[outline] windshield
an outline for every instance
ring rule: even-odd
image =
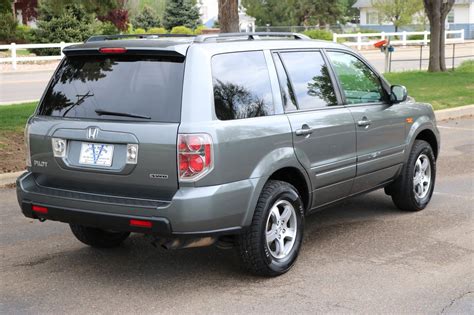
[[[78,118],[88,118],[106,120],[124,120],[143,121],[140,116],[150,118],[146,121],[163,122],[179,122],[180,118],[182,86],[183,82],[184,64],[183,59],[143,56],[123,56],[80,56],[68,57],[54,75],[39,109],[39,115]],[[104,112],[127,114],[132,115],[103,115]]]

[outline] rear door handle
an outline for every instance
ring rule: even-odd
[[[305,136],[309,135],[313,133],[313,129],[308,126],[307,124],[303,124],[301,129],[296,130],[295,133],[298,136]]]

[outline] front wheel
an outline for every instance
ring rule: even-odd
[[[98,248],[108,248],[117,247],[131,234],[128,232],[120,232],[108,231],[97,228],[88,227],[81,225],[74,224],[70,224],[71,231],[78,240],[87,245]]]
[[[240,253],[244,264],[252,273],[263,276],[278,276],[288,271],[294,264],[296,260],[301,246],[303,233],[304,221],[304,210],[302,201],[296,189],[291,185],[285,182],[271,180],[264,187],[257,204],[251,226],[244,232],[240,235],[239,242]]]
[[[434,188],[436,173],[436,160],[432,148],[426,141],[420,140],[416,140],[414,144],[406,165],[404,167],[401,175],[389,188],[394,203],[400,210],[417,211],[424,209],[431,199]]]

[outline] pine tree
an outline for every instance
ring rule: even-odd
[[[199,11],[194,1],[190,0],[167,0],[163,18],[163,25],[166,29],[170,30],[176,26],[185,26],[193,29],[197,27],[200,23],[200,16]]]

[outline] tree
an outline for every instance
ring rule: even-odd
[[[200,16],[199,11],[194,1],[188,0],[167,0],[163,18],[163,25],[166,29],[170,30],[176,26],[185,26],[193,29],[197,27],[200,23]]]
[[[13,13],[12,8],[12,1],[10,0],[0,0],[0,14],[4,14],[7,13],[11,14]]]
[[[142,11],[133,18],[132,23],[133,27],[136,28],[142,28],[146,30],[147,30],[154,27],[159,27],[160,25],[160,19],[154,9],[148,6],[145,6]]]
[[[218,19],[220,26],[220,33],[231,33],[240,31],[239,23],[238,4],[238,0],[218,0]]]
[[[389,21],[393,24],[395,28],[396,33],[400,27],[410,24],[412,21],[414,14],[422,11],[423,7],[422,0],[372,0],[372,6],[378,11],[380,19],[385,21]]]
[[[62,41],[67,42],[81,42],[98,32],[100,26],[94,14],[88,13],[82,5],[78,4],[70,4],[66,5],[65,10],[59,15],[50,16],[46,15],[48,19],[43,19],[43,8],[40,1],[40,15],[37,24],[37,29],[34,30],[34,38],[36,42],[43,43],[58,43]],[[57,49],[51,48],[53,49],[38,49],[34,52],[39,55],[52,54],[57,54]]]
[[[246,7],[248,15],[255,17],[257,25],[264,25],[269,24],[275,26],[283,26],[302,25],[306,26],[313,25],[318,25],[322,26],[344,20],[349,5],[348,2],[354,0],[335,0],[331,1],[323,0],[242,0],[242,4]]]
[[[446,71],[445,56],[445,22],[448,14],[451,10],[454,4],[455,0],[423,0],[426,13],[430,22],[430,54],[428,71],[433,72]]]

